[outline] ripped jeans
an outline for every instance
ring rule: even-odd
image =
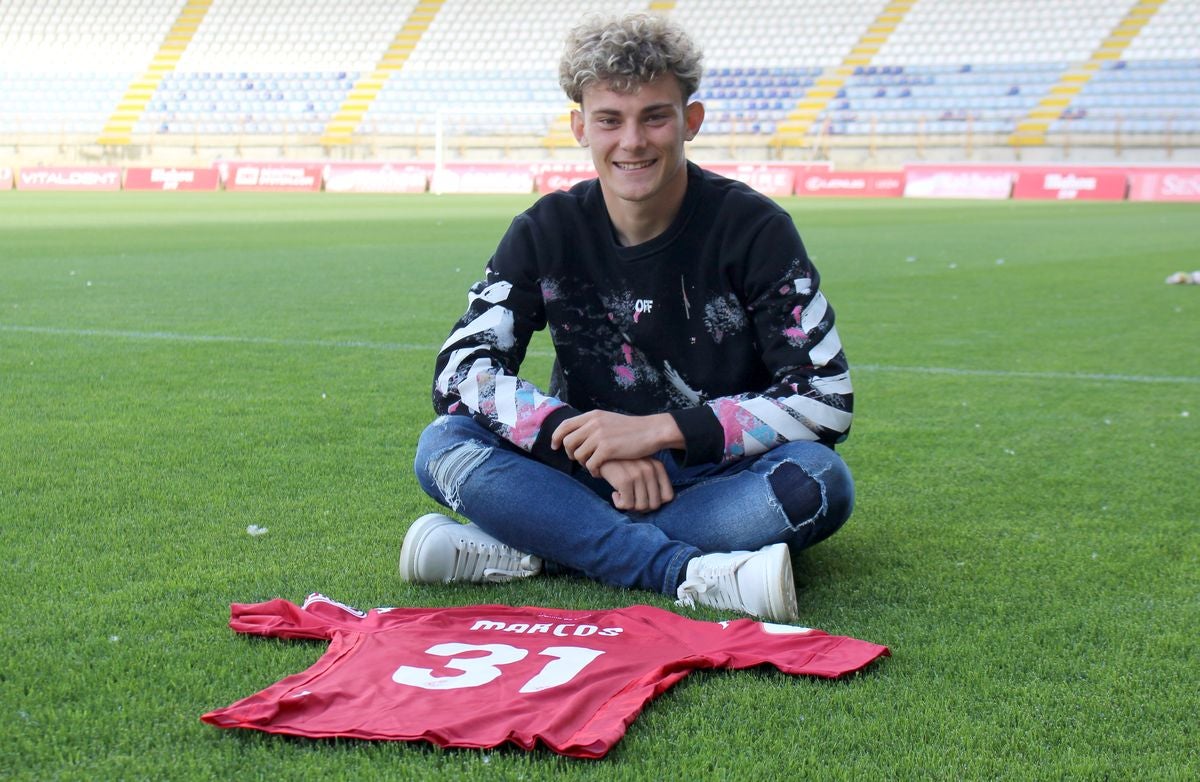
[[[666,451],[659,455],[675,489],[675,499],[650,513],[619,511],[610,502],[612,487],[581,469],[571,476],[539,462],[466,416],[441,416],[426,428],[419,441],[414,467],[420,485],[431,498],[466,517],[496,539],[545,560],[547,572],[577,573],[610,585],[645,589],[672,595],[685,576],[687,561],[701,553],[752,550],[785,541],[794,553],[833,534],[850,515],[854,501],[854,483],[845,462],[831,449],[814,442],[790,442],[758,456],[727,463],[680,467]]]

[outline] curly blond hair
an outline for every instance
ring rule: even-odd
[[[636,13],[616,18],[593,17],[571,30],[566,40],[559,68],[559,81],[568,98],[581,104],[583,89],[601,81],[614,92],[633,93],[642,85],[664,74],[670,73],[678,79],[685,102],[697,91],[702,75],[702,54],[685,31],[679,25],[664,17],[645,13]]]

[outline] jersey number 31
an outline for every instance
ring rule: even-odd
[[[426,649],[428,655],[451,658],[442,667],[463,672],[449,676],[435,676],[432,669],[405,665],[398,667],[392,676],[394,683],[432,690],[443,690],[476,687],[488,684],[502,675],[500,667],[521,661],[530,654],[528,650],[505,644],[482,644],[442,643]],[[535,693],[565,684],[570,681],[589,664],[605,652],[581,647],[560,646],[545,648],[539,655],[551,658],[539,671],[520,688],[519,693]],[[482,656],[461,657],[457,655],[481,651]]]

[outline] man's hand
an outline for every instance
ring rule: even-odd
[[[551,445],[553,449],[563,448],[569,458],[583,465],[593,477],[604,477],[600,470],[607,462],[615,460],[639,460],[657,453],[665,448],[681,448],[685,445],[682,434],[671,416],[666,413],[646,416],[631,416],[595,410],[568,419],[558,426],[552,435]]]
[[[656,510],[674,498],[673,489],[663,464],[655,458],[644,457],[636,459],[619,459],[606,461],[599,467],[599,476],[613,487],[612,503],[619,510],[647,512]]]

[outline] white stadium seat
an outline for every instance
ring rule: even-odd
[[[911,134],[915,124],[931,133],[961,131],[964,125],[1007,134],[1068,69],[1085,63],[1132,9],[1134,0],[919,0],[827,105],[821,118],[834,133]],[[137,125],[144,132],[318,132],[328,124],[360,76],[373,72],[416,6],[417,0],[213,0],[176,63],[160,84]],[[421,129],[431,133],[437,113],[469,115],[484,108],[509,126],[539,135],[568,105],[557,84],[557,58],[563,34],[585,9],[608,13],[646,9],[645,0],[590,0],[584,3],[531,3],[524,0],[445,0],[407,59],[387,80],[363,120],[364,127]],[[6,0],[0,7],[0,132],[98,133],[132,84],[144,77],[187,0]],[[825,69],[844,64],[886,6],[888,0],[678,0],[671,13],[693,33],[706,55],[701,97],[709,103],[709,128],[772,134]],[[1200,0],[1166,0],[1115,61],[1107,61],[1055,123],[1079,133],[1123,123],[1127,132],[1160,132],[1164,126],[1191,127],[1200,116]]]

